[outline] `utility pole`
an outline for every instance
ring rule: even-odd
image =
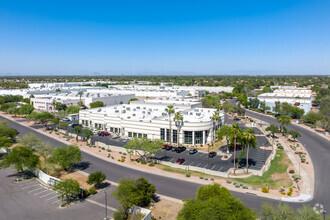
[[[104,191],[105,197],[105,216],[104,220],[109,220],[108,216],[107,215],[107,193],[108,192]]]

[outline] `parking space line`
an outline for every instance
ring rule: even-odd
[[[209,165],[207,163],[203,168],[205,168]]]
[[[34,189],[30,191],[27,192],[30,193],[31,193],[38,190],[43,189],[41,188],[36,188],[38,189]]]
[[[21,189],[25,189],[37,186],[41,186],[41,184],[34,184],[36,185],[32,185],[21,188]]]
[[[54,204],[61,201],[59,200],[53,202],[50,204]]]
[[[203,156],[205,154],[201,153],[200,156]]]
[[[196,166],[198,167],[201,163],[200,163]]]
[[[195,162],[192,162],[188,165],[191,165]]]
[[[38,198],[42,198],[50,195],[56,192],[51,192],[51,193],[44,195],[43,195]]]
[[[32,195],[37,195],[48,191],[50,190],[46,190],[39,192]]]
[[[25,184],[28,182],[35,180],[36,179],[33,178],[19,182],[15,183],[16,185]]]
[[[55,196],[47,199],[44,201],[47,201],[51,200],[55,198],[58,198],[58,195]]]

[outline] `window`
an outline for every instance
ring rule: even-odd
[[[173,130],[172,133],[173,131],[173,143],[177,143],[177,137],[178,139],[177,134],[177,130]]]
[[[205,143],[206,145],[207,141],[209,135],[209,131],[207,129],[205,132],[205,138],[204,143],[205,141],[204,145]]]
[[[132,132],[128,132],[128,137],[132,137]]]
[[[143,134],[143,137],[146,138],[147,138],[147,134]]]
[[[95,123],[94,127],[97,128],[97,123]]]
[[[195,131],[195,144],[203,144],[203,131]]]
[[[99,124],[99,128],[103,127],[101,126],[103,125]]]
[[[110,127],[110,132],[113,132],[113,127]]]
[[[161,140],[165,140],[165,129],[161,128],[160,131],[160,138]]]
[[[169,133],[169,129],[166,129],[166,141],[169,142],[170,140]]]
[[[118,133],[120,133],[120,128],[118,128]]]
[[[86,121],[82,120],[82,124],[86,124],[84,122]]]
[[[133,137],[137,137],[137,133],[133,133]]]
[[[118,128],[115,128],[115,131],[113,132],[118,133]]]
[[[138,133],[138,138],[142,138],[142,133]]]
[[[184,144],[190,144],[191,146],[192,142],[192,131],[184,131]]]

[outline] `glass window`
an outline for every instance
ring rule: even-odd
[[[143,137],[146,138],[147,138],[147,134],[143,134]]]
[[[161,128],[160,131],[160,138],[161,140],[165,140],[165,129]]]
[[[133,133],[133,137],[137,137],[137,133]]]
[[[97,128],[97,123],[95,123],[94,127]]]
[[[84,122],[86,121],[82,120],[82,124],[86,124]]]
[[[120,128],[118,128],[118,133],[120,133]]]
[[[128,137],[132,137],[132,132],[128,132]]]
[[[203,144],[203,131],[195,131],[195,144]]]
[[[138,138],[142,138],[142,133],[138,133]]]
[[[169,133],[169,129],[166,129],[166,141],[169,142],[170,140]]]
[[[173,131],[173,143],[177,143],[177,130],[173,130],[172,133]]]
[[[118,128],[115,128],[115,133],[118,133]]]
[[[192,131],[184,131],[184,144],[190,144],[191,146],[192,142]]]
[[[205,137],[204,144],[208,143],[207,142],[208,137],[209,133],[209,131],[207,129],[205,132]]]
[[[113,127],[110,127],[110,132],[113,132]]]

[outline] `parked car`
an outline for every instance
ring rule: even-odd
[[[208,156],[211,158],[213,158],[218,154],[215,152],[209,152]]]
[[[63,118],[62,121],[67,122],[71,121],[71,120],[67,118]]]
[[[178,148],[173,146],[171,149],[171,151],[176,152],[177,149]]]
[[[162,150],[163,149],[167,149],[165,148],[169,145],[167,144],[163,144]]]
[[[167,145],[165,149],[169,151],[170,150],[174,147],[170,145]]]
[[[177,146],[176,152],[179,153],[180,153],[186,150],[186,147],[182,146],[178,147]]]
[[[76,124],[71,124],[72,129],[73,128],[77,126],[83,127],[81,126],[83,125],[78,124],[74,123]]]
[[[189,154],[194,154],[198,152],[198,150],[193,148],[189,150]]]
[[[126,143],[130,141],[130,139],[123,139],[123,143]]]
[[[180,165],[184,163],[185,161],[186,160],[182,157],[181,157],[177,159],[176,163],[180,164]]]
[[[112,135],[112,139],[115,139],[120,138],[120,135]]]
[[[109,136],[111,134],[108,132],[100,132],[99,136]]]

